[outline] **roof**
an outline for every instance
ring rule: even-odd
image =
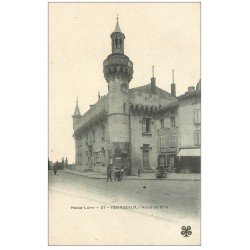
[[[131,94],[134,94],[136,92],[140,93],[143,92],[150,93],[151,91],[151,83],[141,86],[133,88],[129,90]],[[156,86],[156,95],[157,95],[161,98],[174,98],[170,93]]]
[[[73,116],[73,117],[76,116],[81,116],[80,110],[79,109],[78,102],[77,100],[75,110]]]
[[[160,109],[159,110],[159,111],[163,111],[170,108],[177,107],[178,107],[179,103],[178,99],[174,99],[172,100],[171,100],[167,103],[162,105]]]
[[[194,91],[187,92],[184,94],[179,96],[178,99],[181,99],[179,100],[187,98],[194,96],[200,96],[201,95],[201,91],[199,90],[192,90]]]
[[[116,26],[114,32],[117,32],[122,33],[119,25],[118,18],[117,21]]]
[[[82,128],[88,126],[90,126],[95,121],[107,113],[108,104],[107,100],[108,101],[107,95],[103,95],[94,105],[91,105],[90,109],[85,113],[82,116],[76,124],[74,129],[76,133],[80,128]]]

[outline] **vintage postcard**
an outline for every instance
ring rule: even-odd
[[[201,82],[200,66],[200,3],[48,3],[49,43],[49,110],[48,209],[49,245],[200,245],[201,223]]]

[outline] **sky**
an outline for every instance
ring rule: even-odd
[[[72,117],[76,103],[76,98],[79,97],[79,107],[82,114],[86,112],[98,99],[98,90],[102,96],[108,93],[108,86],[103,75],[103,62],[111,52],[111,40],[110,35],[115,29],[117,14],[119,17],[119,25],[126,38],[124,48],[125,53],[133,63],[134,71],[133,78],[130,83],[130,88],[148,84],[152,75],[152,65],[154,69],[157,86],[169,92],[172,81],[172,69],[175,70],[176,95],[186,93],[188,86],[196,85],[200,78],[200,3],[49,3],[49,158],[53,161],[60,160],[67,157],[70,164],[74,162],[74,154],[73,124]]]

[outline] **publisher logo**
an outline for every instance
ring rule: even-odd
[[[187,226],[186,228],[186,226],[182,226],[181,228],[182,232],[181,230],[181,235],[183,235],[183,237],[190,237],[188,236],[192,235],[191,226]]]

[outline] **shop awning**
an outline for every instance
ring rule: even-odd
[[[194,148],[190,149],[181,149],[177,155],[178,156],[201,156],[200,148]]]

